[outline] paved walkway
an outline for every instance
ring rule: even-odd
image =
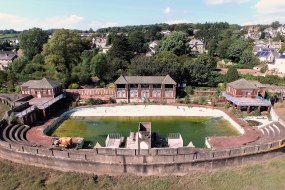
[[[243,135],[235,137],[210,137],[208,140],[213,149],[221,149],[238,147],[243,146],[251,142],[253,142],[257,140],[261,137],[262,134],[259,131],[252,127],[249,127],[247,123],[243,120],[234,115],[228,110],[226,110],[222,108],[219,109],[223,111],[227,114],[236,122],[241,126],[244,128],[245,132]]]

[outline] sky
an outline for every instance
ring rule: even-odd
[[[268,24],[279,19],[280,23],[285,23],[285,0],[0,0],[0,29],[14,29],[19,30],[28,29],[34,27],[39,27],[44,29],[59,28],[78,29],[87,30],[91,28],[95,30],[100,28],[116,26],[135,25],[162,23],[167,23],[171,24],[180,23],[228,22],[232,24],[248,25],[253,24]]]

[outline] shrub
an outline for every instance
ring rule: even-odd
[[[200,97],[198,101],[198,104],[204,105],[207,104],[207,100],[203,97]]]
[[[101,99],[97,99],[89,98],[86,103],[89,105],[98,105],[108,103],[106,101]]]
[[[79,85],[77,83],[73,83],[69,85],[68,88],[71,89],[79,89]]]
[[[185,104],[189,104],[190,102],[190,98],[188,94],[185,98]]]
[[[229,104],[225,104],[224,107],[225,109],[229,109],[230,105]]]
[[[261,114],[259,110],[257,109],[253,111],[251,115],[254,116],[260,116]]]
[[[114,104],[116,103],[116,100],[114,98],[110,97],[109,99],[109,103]]]

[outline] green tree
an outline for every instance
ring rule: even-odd
[[[54,78],[66,84],[70,82],[71,72],[72,68],[76,66],[76,65],[80,63],[80,57],[82,48],[81,44],[81,40],[79,35],[77,32],[65,29],[60,29],[55,32],[50,40],[44,46],[42,54],[44,58],[46,70],[47,70],[46,75],[49,77]]]
[[[235,42],[232,42],[227,51],[227,58],[231,59],[232,60],[237,63],[240,61],[240,58],[243,53],[243,52],[248,46],[249,45],[248,42],[242,39],[237,39],[235,40],[233,41]]]
[[[133,31],[135,32],[131,32],[128,36],[128,41],[133,52],[140,53],[144,53],[146,52],[144,36],[143,36],[142,32],[138,31]]]
[[[278,21],[274,21],[276,22],[272,22],[271,27],[275,29],[276,29],[281,26],[280,22]]]
[[[188,39],[186,34],[182,32],[174,32],[172,33],[161,41],[160,48],[159,47],[160,52],[164,51],[168,51],[173,53],[179,56],[185,54],[189,53],[189,45],[186,43],[188,43]]]
[[[232,82],[239,79],[239,74],[236,68],[237,67],[230,67],[227,72],[225,76],[225,79],[227,83]]]
[[[241,56],[240,59],[239,63],[242,64],[250,65],[253,66],[259,64],[259,60],[258,59],[253,53],[251,49],[248,48],[243,51]]]
[[[185,74],[184,75],[186,79],[188,84],[195,86],[213,86],[215,82],[214,79],[216,76],[216,74],[214,70],[216,69],[216,60],[212,57],[208,55],[204,54],[195,59],[196,60],[189,60],[185,63],[184,67],[185,69],[184,70]]]
[[[283,43],[279,51],[279,53],[283,54],[285,51],[285,43]]]
[[[128,44],[128,39],[124,36],[126,35],[119,35],[114,37],[113,42],[112,48],[108,51],[108,55],[112,58],[118,58],[123,60],[130,61],[133,57],[134,55],[132,51],[129,42]]]
[[[97,77],[102,81],[105,83],[108,83],[113,80],[114,76],[116,71],[115,72],[115,67],[107,57],[105,54],[99,54],[94,57],[93,58],[91,62],[92,70]]]
[[[20,45],[20,47],[23,51],[25,56],[30,60],[37,54],[41,52],[44,44],[46,43],[48,39],[48,33],[39,28],[32,28],[32,29],[25,31],[22,32],[19,37]]]
[[[4,85],[3,84],[7,81],[7,76],[8,74],[4,71],[0,70],[0,87]]]
[[[147,76],[155,75],[154,70],[155,69],[153,65],[153,59],[152,57],[142,56],[137,56],[131,60],[131,63],[129,67],[128,72],[130,75]]]

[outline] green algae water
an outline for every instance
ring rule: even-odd
[[[152,122],[152,132],[158,132],[162,137],[167,137],[169,133],[180,133],[183,138],[184,146],[188,145],[191,140],[196,147],[205,147],[205,137],[216,136],[237,136],[239,134],[229,122],[223,118],[201,117],[180,117],[165,116],[161,117],[73,117],[69,118],[59,125],[52,135],[58,137],[82,137],[93,147],[98,141],[103,146],[105,146],[105,140],[108,134],[113,133],[118,133],[126,137],[130,135],[128,133],[137,131],[139,122]]]

